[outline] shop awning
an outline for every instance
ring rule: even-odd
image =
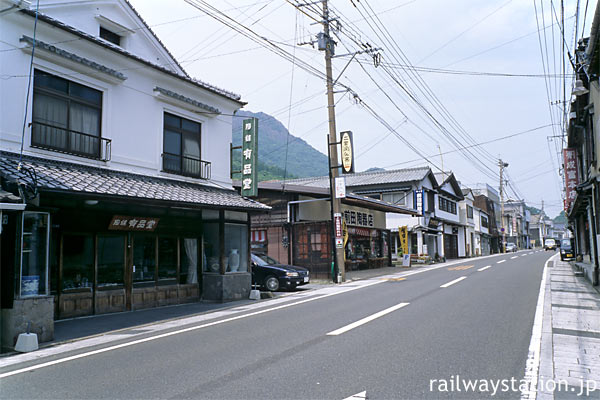
[[[204,207],[221,208],[248,211],[269,211],[271,207],[251,199],[240,196],[235,190],[217,187],[209,182],[202,184],[124,172],[29,156],[23,156],[21,163],[22,169],[18,170],[19,159],[17,154],[0,151],[0,176],[11,182],[18,181],[34,187],[41,192],[46,192],[83,195],[89,198],[123,200],[133,199],[165,206],[176,204],[188,207]]]
[[[413,216],[420,216],[419,211],[396,205],[379,200],[351,193],[347,193],[346,198],[342,199],[342,203],[350,205],[360,206],[366,208],[373,210],[387,212],[392,213],[405,214]]]

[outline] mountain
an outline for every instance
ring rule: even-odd
[[[242,125],[243,117],[254,117],[258,119],[258,140],[259,180],[283,179],[284,175],[288,178],[297,178],[328,175],[328,161],[327,156],[316,150],[305,141],[290,134],[283,124],[274,117],[262,112],[255,113],[241,110],[233,117],[232,142],[234,146],[241,146]],[[238,151],[233,158],[234,170],[239,170],[241,156]],[[286,148],[287,146],[287,172],[285,168]],[[324,134],[322,140],[326,140]]]
[[[560,214],[553,219],[553,222],[561,224],[567,224],[568,221],[564,209]]]
[[[541,210],[537,208],[532,206],[527,206],[526,204],[525,208],[530,211],[530,212],[532,215],[536,215],[541,213]]]

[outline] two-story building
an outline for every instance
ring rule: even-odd
[[[246,297],[250,291],[249,252],[250,213],[268,210],[268,206],[240,196],[231,186],[229,153],[233,113],[245,104],[238,95],[190,77],[126,0],[109,0],[90,2],[40,0],[39,9],[25,9],[0,15],[1,54],[0,85],[0,174],[2,190],[18,197],[23,209],[4,214],[1,236],[2,344],[11,348],[18,333],[25,331],[28,320],[42,341],[52,339],[53,319],[123,311],[206,299],[218,302]]]
[[[457,258],[466,256],[465,235],[465,228],[461,223],[458,211],[458,204],[464,197],[460,186],[452,172],[439,172],[434,174],[438,184],[435,216],[440,221],[442,233],[440,239],[439,247],[442,251],[440,256],[450,259]]]
[[[565,193],[565,207],[570,226],[574,234],[576,251],[582,260],[579,266],[583,271],[585,276],[595,285],[600,284],[600,245],[598,237],[600,230],[600,166],[598,162],[600,147],[600,137],[599,133],[600,119],[600,4],[597,4],[589,37],[581,39],[575,51],[576,61],[576,81],[572,92],[567,133],[568,133],[568,147],[564,149]]]
[[[510,200],[505,203],[504,208],[505,212],[504,217],[504,226],[506,230],[506,242],[515,243],[519,249],[529,248],[530,244],[529,234],[530,214],[526,207],[525,201],[514,201]]]

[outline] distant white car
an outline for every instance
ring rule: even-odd
[[[555,240],[553,239],[546,239],[544,242],[544,250],[555,250],[557,249],[557,245]]]
[[[506,243],[506,252],[516,252],[517,250],[517,245],[514,243]]]

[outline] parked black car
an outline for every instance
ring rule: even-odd
[[[282,288],[293,290],[298,286],[307,284],[310,280],[309,271],[305,268],[297,266],[281,264],[276,260],[264,254],[256,253],[251,253],[252,271],[252,281],[253,285],[257,285],[271,291],[276,291]]]
[[[560,256],[562,261],[570,259],[574,259],[575,257],[574,248],[573,250],[571,239],[564,239],[560,241]]]

